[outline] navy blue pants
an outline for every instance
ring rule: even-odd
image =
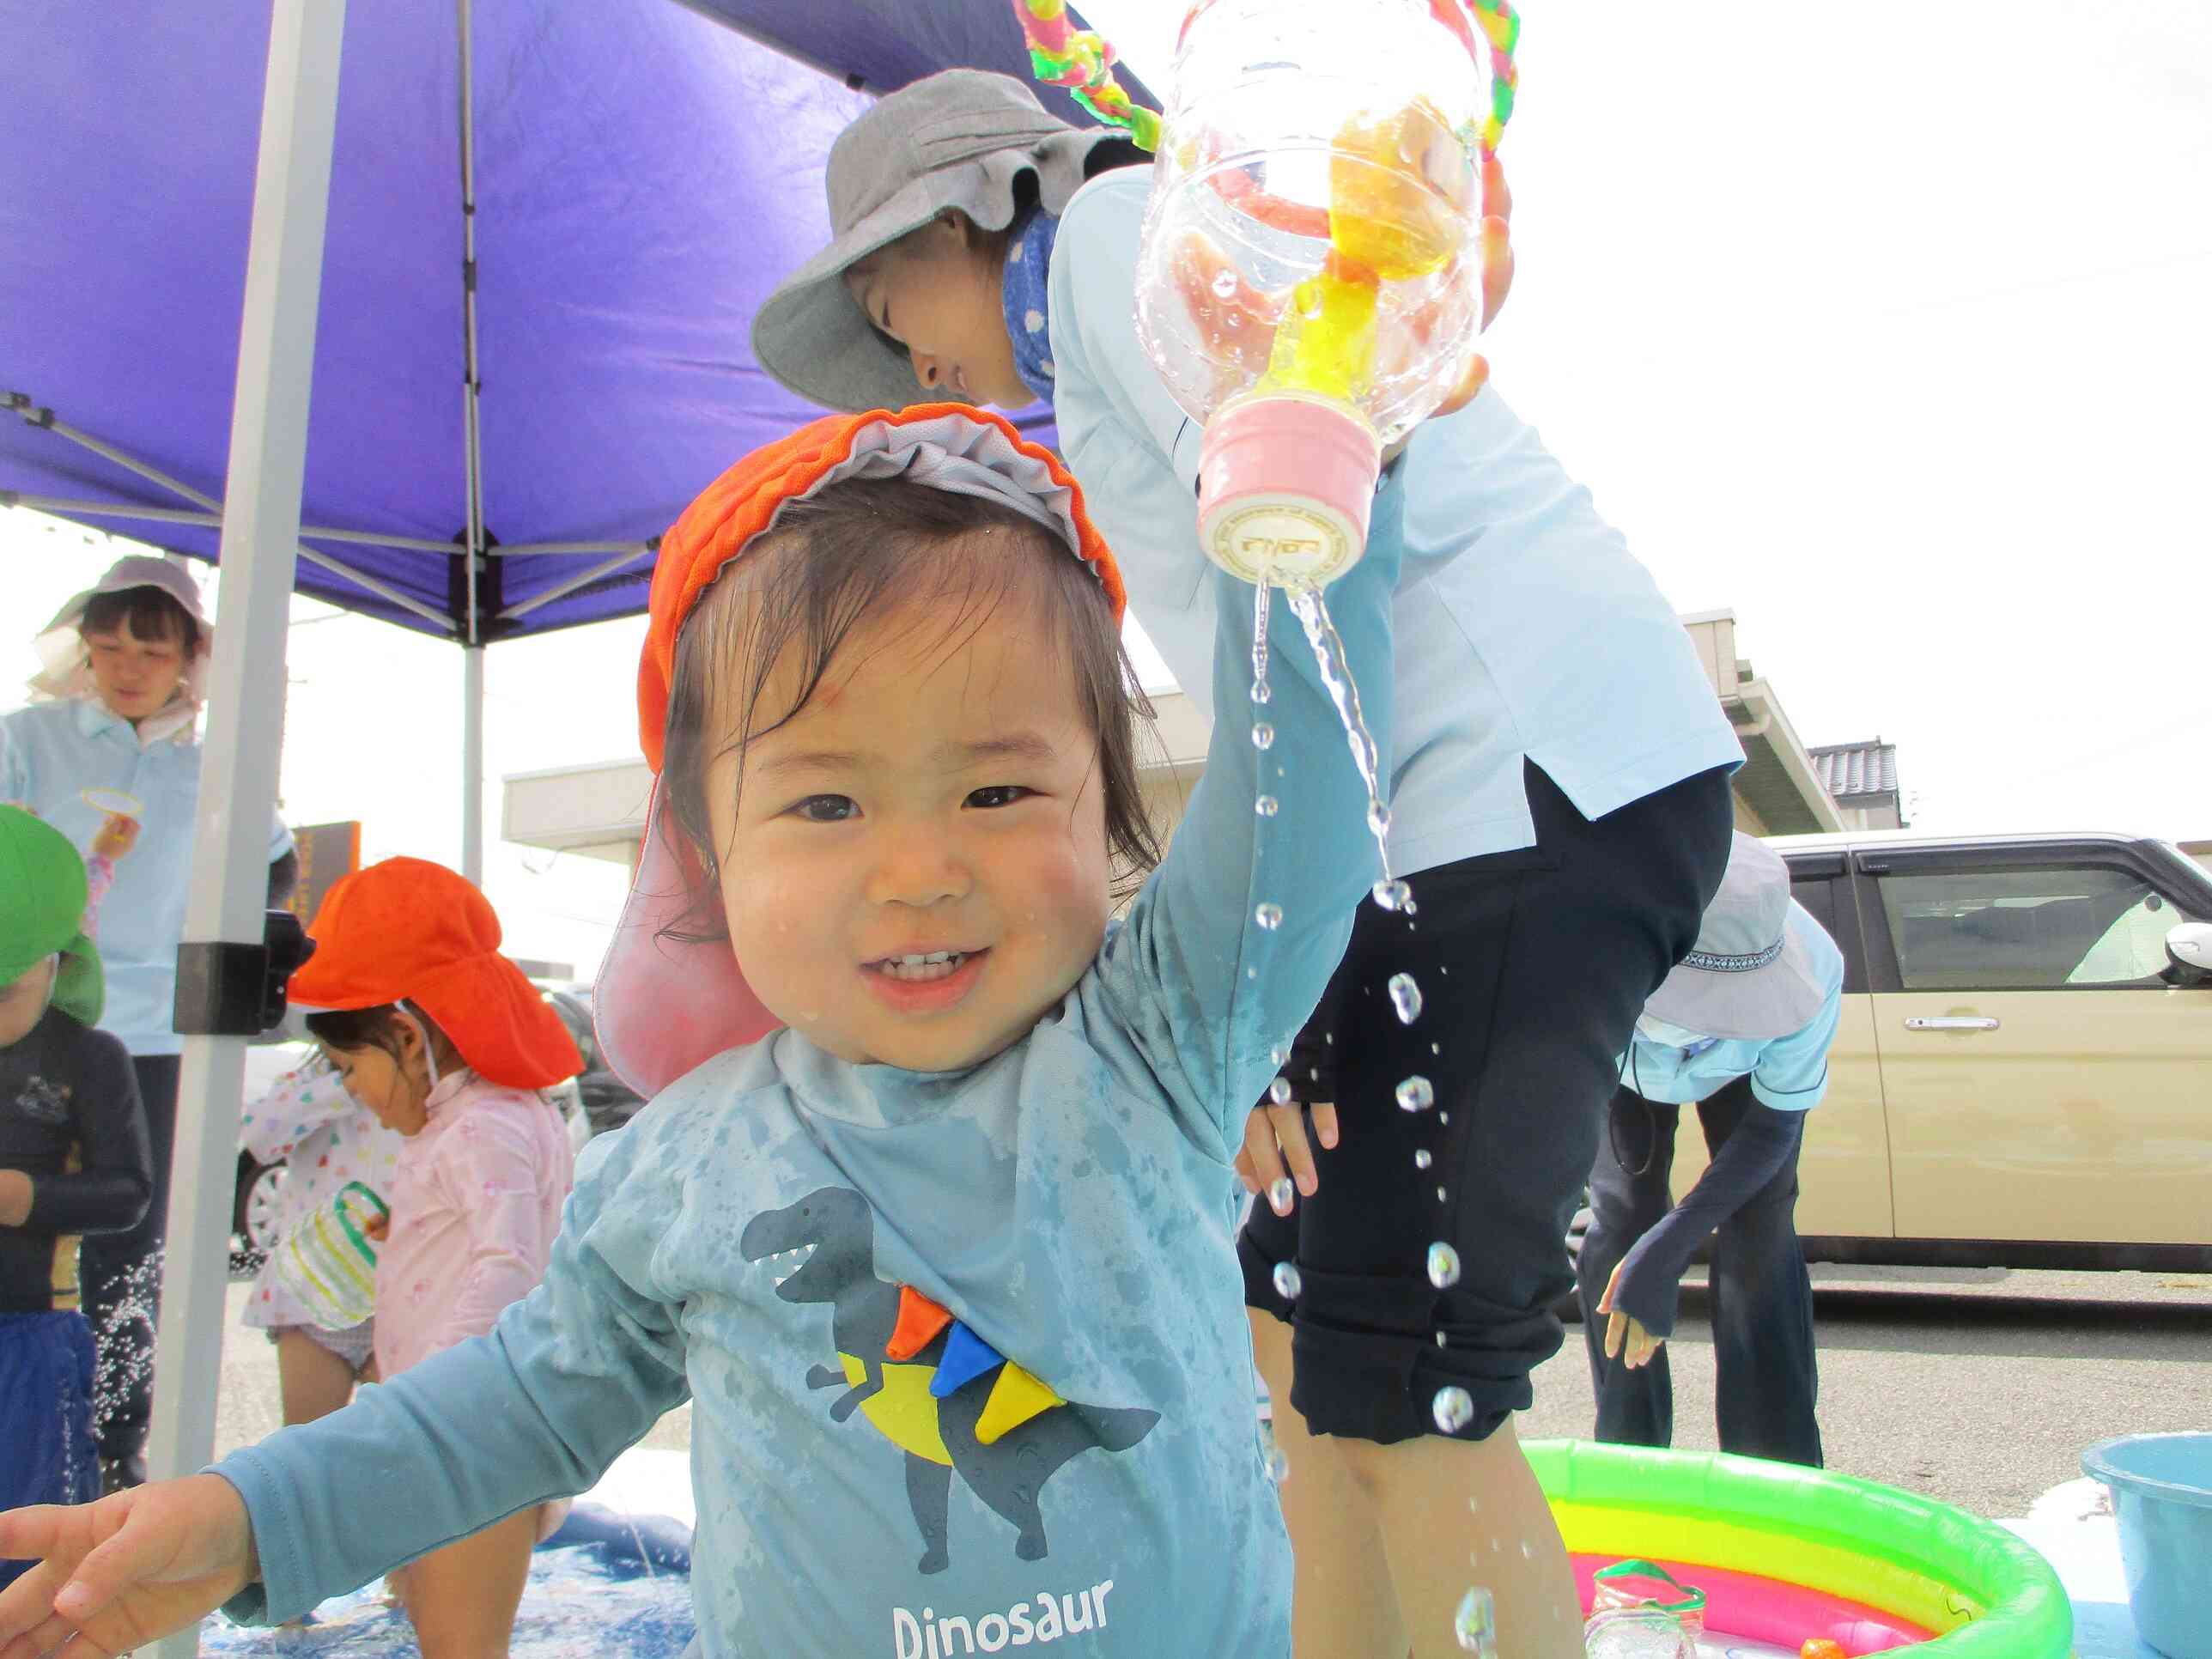
[[[1781,1170],[1714,1233],[1709,1277],[1719,1442],[1723,1451],[1819,1468],[1824,1462],[1815,1414],[1817,1378],[1811,1285],[1794,1223],[1798,1157],[1795,1148]],[[1597,1400],[1596,1440],[1662,1448],[1673,1441],[1673,1393],[1666,1346],[1635,1370],[1603,1352],[1607,1318],[1595,1310],[1614,1267],[1673,1206],[1669,1179],[1680,1108],[1651,1103],[1623,1087],[1611,1102],[1608,1133],[1601,1136],[1590,1180],[1592,1222],[1583,1247],[1577,1274],[1585,1340]],[[1754,1100],[1747,1079],[1736,1079],[1697,1106],[1709,1150],[1715,1158]]]
[[[1463,1388],[1474,1408],[1456,1437],[1482,1439],[1534,1398],[1528,1374],[1562,1346],[1565,1331],[1553,1309],[1573,1285],[1565,1241],[1632,1024],[1645,1000],[1690,947],[1726,865],[1732,829],[1728,774],[1717,769],[1692,776],[1592,822],[1532,763],[1524,769],[1537,845],[1422,871],[1409,878],[1420,908],[1413,919],[1361,904],[1345,957],[1298,1049],[1333,1056],[1317,1079],[1294,1062],[1285,1072],[1299,1101],[1334,1100],[1343,1132],[1337,1148],[1315,1150],[1321,1188],[1285,1218],[1257,1203],[1239,1236],[1248,1304],[1291,1325],[1292,1404],[1311,1432],[1390,1443],[1440,1431],[1431,1410],[1440,1389]],[[1388,982],[1400,971],[1416,976],[1425,1012],[1410,1026],[1396,1017]],[[1457,1282],[1438,1289],[1425,1266],[1432,1243],[1452,1244],[1460,1263]],[[1395,1103],[1398,1085],[1414,1074],[1431,1080],[1435,1109],[1410,1114]],[[1273,1270],[1294,1263],[1303,1281],[1294,1304],[1275,1288]]]
[[[94,1347],[88,1323],[77,1311],[0,1314],[0,1510],[32,1504],[90,1503],[100,1496],[100,1480],[91,1429]],[[10,1583],[32,1565],[22,1561],[0,1561],[0,1588]]]

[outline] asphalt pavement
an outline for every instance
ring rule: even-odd
[[[1823,1436],[1831,1468],[1924,1493],[1991,1518],[2021,1516],[2042,1492],[2079,1477],[2081,1449],[2108,1435],[2154,1430],[2212,1429],[2212,1275],[1815,1268]],[[237,1324],[247,1286],[234,1284],[217,1424],[218,1451],[260,1437],[281,1422],[273,1347]],[[1673,1342],[1679,1447],[1712,1449],[1713,1358],[1702,1290],[1689,1290]],[[1522,1437],[1587,1434],[1592,1413],[1579,1328],[1569,1326],[1567,1346],[1535,1374],[1536,1406],[1517,1425]],[[643,1443],[665,1449],[689,1447],[690,1407],[665,1417]]]

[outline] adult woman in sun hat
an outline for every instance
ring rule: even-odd
[[[1239,1168],[1261,1194],[1239,1240],[1253,1340],[1291,1472],[1281,1496],[1297,1554],[1297,1641],[1304,1654],[1398,1654],[1448,1627],[1471,1553],[1497,1601],[1502,1641],[1544,1659],[1579,1649],[1571,1566],[1512,1422],[1534,1398],[1529,1376],[1565,1339],[1553,1307],[1572,1282],[1562,1242],[1581,1194],[1620,1051],[1645,999],[1688,948],[1728,855],[1729,775],[1742,753],[1674,612],[1624,540],[1493,391],[1480,362],[1383,471],[1369,544],[1403,551],[1395,615],[1390,863],[1408,876],[1419,915],[1360,905],[1346,957],[1284,1073],[1293,1098],[1251,1112]],[[963,68],[926,77],[884,98],[839,137],[829,159],[831,245],[784,282],[757,313],[751,339],[759,362],[800,396],[850,410],[950,396],[1013,408],[1049,398],[1066,459],[1127,571],[1129,607],[1196,708],[1213,712],[1214,583],[1194,530],[1200,428],[1170,397],[1136,336],[1135,261],[1151,174],[1109,131],[1064,127],[1012,78]],[[1501,303],[1511,270],[1503,174],[1481,174],[1485,313]],[[1418,1027],[1399,1022],[1387,985],[1402,971],[1419,981],[1429,1010]],[[1393,1091],[1416,1073],[1433,1084],[1434,1114],[1401,1113]],[[1460,1279],[1439,1290],[1425,1265],[1432,1242],[1457,1249]],[[1445,1389],[1464,1390],[1473,1410],[1446,1429],[1434,1404]],[[1220,718],[1250,719],[1241,694]]]
[[[103,905],[100,943],[108,989],[100,1029],[119,1036],[132,1056],[150,1137],[155,1188],[144,1218],[131,1231],[87,1240],[82,1250],[86,1309],[103,1347],[99,1431],[105,1477],[112,1486],[142,1480],[152,1389],[152,1322],[159,1287],[156,1259],[164,1237],[182,1040],[173,1026],[176,953],[182,934],[202,765],[197,728],[213,632],[190,574],[161,558],[131,555],[115,562],[92,587],[70,599],[35,639],[41,669],[30,683],[34,700],[0,718],[0,800],[23,804],[88,852],[118,808],[140,826],[132,856],[119,862]],[[270,842],[271,904],[288,899],[298,867],[291,836],[281,821],[272,820]]]
[[[1695,948],[1648,1000],[1627,1051],[1590,1182],[1594,1219],[1578,1259],[1578,1289],[1597,1404],[1596,1439],[1663,1448],[1672,1442],[1672,1392],[1664,1342],[1674,1330],[1680,1279],[1698,1245],[1714,1237],[1710,1277],[1720,1445],[1723,1451],[1820,1466],[1811,1287],[1793,1221],[1805,1115],[1822,1100],[1841,1005],[1843,957],[1820,925],[1790,897],[1789,867],[1768,846],[1739,832],[1721,890],[1705,913]],[[1680,1107],[1696,1103],[1712,1163],[1679,1203],[1670,1200],[1669,1175]]]

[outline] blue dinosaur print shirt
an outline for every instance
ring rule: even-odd
[[[932,1075],[842,1062],[791,1030],[702,1065],[585,1153],[546,1279],[486,1336],[458,1345],[315,1424],[285,1431],[216,1466],[249,1504],[264,1576],[229,1611],[274,1622],[532,1503],[583,1490],[667,1409],[692,1399],[698,1648],[708,1656],[832,1655],[931,1659],[1044,1646],[1067,1655],[1289,1654],[1290,1553],[1256,1437],[1255,1381],[1232,1237],[1239,1197],[1231,1164],[1247,1113],[1323,988],[1378,866],[1343,732],[1296,621],[1272,606],[1272,749],[1249,741],[1252,590],[1220,576],[1218,726],[1206,770],[1169,854],[1079,982],[1022,1041],[967,1072]],[[1389,598],[1398,565],[1396,486],[1384,485],[1367,557],[1328,593],[1375,732],[1391,730]]]

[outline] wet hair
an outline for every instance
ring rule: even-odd
[[[666,936],[687,943],[727,938],[705,781],[714,761],[786,725],[806,706],[853,634],[895,608],[915,604],[939,619],[948,648],[973,637],[1009,604],[1027,605],[1044,620],[1037,647],[1058,650],[1072,678],[1080,714],[1097,741],[1097,771],[1117,895],[1134,886],[1161,857],[1139,784],[1139,731],[1150,732],[1151,706],[1137,686],[1109,602],[1094,570],[1073,555],[1057,535],[1005,504],[896,479],[848,479],[785,505],[775,527],[703,596],[679,633],[663,740],[666,817],[658,832],[682,837],[703,874]],[[801,689],[788,708],[763,706],[776,665],[795,653]]]
[[[80,635],[124,632],[141,641],[167,641],[178,644],[187,664],[198,654],[202,642],[202,627],[178,599],[159,586],[142,586],[94,594],[87,602],[77,629]]]
[[[374,1047],[398,1064],[404,1058],[400,1041],[408,1016],[419,1022],[441,1064],[447,1056],[459,1060],[459,1050],[434,1020],[415,1006],[392,1003],[356,1010],[314,1012],[305,1015],[304,1024],[311,1037],[329,1048],[351,1053]]]

